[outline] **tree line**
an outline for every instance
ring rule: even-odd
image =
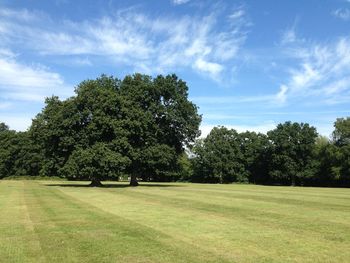
[[[205,139],[198,139],[201,119],[197,106],[188,99],[188,88],[185,82],[174,75],[152,77],[145,75],[135,74],[120,80],[114,77],[104,75],[94,80],[83,81],[75,88],[75,95],[63,101],[54,96],[46,99],[44,108],[32,121],[30,128],[24,132],[13,131],[4,123],[0,123],[0,178],[11,176],[58,176],[73,180],[90,180],[92,186],[99,186],[103,180],[117,180],[122,177],[128,177],[132,186],[138,185],[138,180],[149,181],[183,181],[207,183],[229,183],[236,182],[262,184],[331,186],[350,186],[350,118],[342,118],[336,120],[332,139],[318,136],[316,129],[307,124],[286,122],[265,134],[250,132],[239,133],[235,130],[216,126]]]
[[[261,184],[320,186],[350,186],[350,118],[338,118],[334,125],[335,129],[332,134],[332,139],[318,135],[316,129],[308,124],[287,122],[280,124],[274,129],[265,134],[250,132],[239,133],[234,130],[223,127],[214,127],[207,137],[196,142],[193,148],[192,168],[190,180],[194,182],[213,183],[226,183],[237,182]]]

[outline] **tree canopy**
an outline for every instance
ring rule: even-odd
[[[199,134],[199,126],[201,119],[197,112],[197,107],[188,100],[188,88],[185,83],[174,75],[160,76],[153,79],[149,76],[138,74],[120,80],[103,75],[95,80],[86,80],[79,84],[75,91],[77,95],[66,100],[62,101],[55,97],[48,98],[44,109],[33,121],[30,132],[34,140],[43,150],[45,157],[44,165],[41,171],[43,175],[57,175],[73,179],[91,179],[96,185],[101,180],[117,178],[123,171],[131,174],[131,185],[137,185],[137,178],[164,180],[171,179],[171,174],[178,169],[177,161],[180,154],[184,151],[184,147],[192,143]]]
[[[303,178],[309,176],[310,168],[311,170],[313,148],[317,137],[317,133],[315,128],[303,123],[297,123],[285,122],[287,123],[277,125],[277,128],[267,133],[271,144],[271,149],[270,176],[278,178],[286,183],[293,185],[296,185],[297,181],[302,182]]]
[[[223,183],[228,183],[238,181],[245,181],[245,172],[243,162],[243,155],[240,149],[240,139],[238,133],[234,130],[223,127],[214,127],[204,140],[199,140],[194,148],[194,153],[196,157],[194,161],[195,176],[194,176],[193,181],[198,182]]]

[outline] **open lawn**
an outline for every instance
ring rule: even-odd
[[[254,185],[212,185],[171,183],[173,184],[143,184],[136,188],[131,188],[122,183],[108,183],[108,187],[100,188],[83,187],[89,182],[43,181],[10,181],[2,180],[0,186],[0,262],[170,262],[350,262],[350,189],[253,186]]]

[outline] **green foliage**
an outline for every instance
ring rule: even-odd
[[[143,164],[141,178],[145,181],[151,180],[154,181],[174,181],[177,175],[176,172],[178,170],[177,161],[178,155],[176,152],[174,147],[171,147],[165,144],[154,145],[146,148],[142,151],[143,159]]]
[[[16,140],[15,144],[17,149],[13,154],[15,157],[14,167],[14,171],[11,175],[20,176],[34,176],[38,175],[42,167],[43,155],[41,149],[33,141],[30,136],[28,132],[17,132],[16,135]]]
[[[41,176],[58,176],[58,171],[64,164],[68,160],[69,156],[75,147],[75,140],[73,139],[79,137],[78,131],[74,121],[74,102],[71,98],[65,101],[60,101],[58,97],[46,98],[46,106],[41,113],[39,113],[33,121],[29,132],[31,137],[35,143],[37,145],[42,149],[44,156],[43,164],[40,173]]]
[[[0,178],[10,176],[16,176],[37,175],[41,167],[42,156],[39,147],[32,141],[27,132],[16,132],[12,130],[9,130],[8,126],[3,123],[0,123],[0,146],[1,144],[0,153]]]
[[[263,134],[259,133],[251,132],[247,131],[239,134],[241,151],[243,156],[242,160],[247,178],[249,179],[249,182],[258,183],[265,183],[269,180],[268,177],[268,164],[267,160],[269,159],[269,142],[267,136]]]
[[[205,139],[197,141],[197,143],[194,147],[193,151],[196,156],[194,163],[194,173],[192,181],[197,182],[222,183],[229,183],[238,181],[241,182],[248,181],[247,175],[244,169],[244,166],[242,161],[243,157],[240,147],[240,139],[238,134],[235,130],[231,129],[230,130],[224,127],[215,127]]]
[[[317,133],[315,128],[303,123],[296,123],[286,122],[283,124],[279,124],[276,129],[268,132],[268,137],[271,143],[271,149],[270,176],[284,184],[289,184],[294,185],[303,183],[305,177],[309,177],[309,171],[312,161],[312,154],[316,137],[317,139]]]
[[[341,118],[337,119],[334,125],[335,129],[332,135],[332,141],[321,139],[316,142],[316,148],[315,159],[318,166],[316,171],[313,177],[313,184],[325,186],[350,186],[350,138],[350,132],[349,128],[350,120],[349,118]]]
[[[123,156],[119,153],[110,149],[107,144],[101,143],[97,143],[89,148],[83,149],[77,149],[73,152],[64,166],[59,172],[63,175],[69,179],[79,180],[83,179],[84,180],[99,181],[107,179],[111,179],[115,178],[117,179],[120,174],[130,162],[128,158]]]
[[[70,178],[90,179],[99,180],[110,178],[115,178],[120,171],[124,169],[129,162],[128,158],[124,156],[129,147],[126,136],[127,131],[122,128],[121,109],[121,101],[117,94],[117,89],[119,86],[119,81],[111,77],[101,76],[99,79],[83,81],[76,89],[76,96],[68,99],[64,101],[60,101],[57,97],[53,97],[46,100],[46,106],[42,112],[35,119],[31,128],[31,133],[35,141],[40,144],[45,154],[45,161],[41,174],[47,176],[60,176]]]
[[[125,77],[121,83],[120,92],[124,106],[123,118],[124,120],[124,128],[129,131],[128,137],[128,141],[130,145],[129,157],[132,161],[128,171],[134,179],[137,177],[154,180],[171,180],[174,176],[178,169],[177,162],[178,157],[184,150],[184,146],[189,146],[199,134],[199,126],[201,119],[197,112],[197,108],[193,103],[188,100],[188,88],[185,83],[174,75],[163,76],[159,76],[154,79],[144,75],[137,74]]]
[[[169,181],[175,178],[175,174],[179,169],[177,162],[178,157],[183,151],[185,146],[193,142],[199,133],[198,129],[201,118],[197,113],[197,107],[187,99],[188,89],[185,83],[174,75],[164,77],[160,76],[154,79],[146,75],[136,74],[132,76],[127,76],[121,81],[112,77],[108,77],[103,75],[95,80],[87,80],[78,85],[75,96],[63,101],[55,97],[46,99],[46,106],[33,122],[30,133],[35,142],[43,149],[45,160],[41,170],[41,175],[49,176],[64,176],[70,178],[89,178],[93,180],[101,180],[114,177],[123,172],[130,172],[134,183],[137,177],[147,180]],[[106,150],[105,155],[102,154],[102,149]]]
[[[1,144],[0,151],[0,178],[13,174],[13,168],[15,160],[13,154],[17,149],[14,144],[16,135],[15,131],[11,131],[8,126],[4,123],[0,123],[0,146]]]
[[[184,152],[184,153],[180,155],[178,160],[179,170],[178,176],[177,180],[186,182],[190,181],[193,174],[194,173],[193,168],[192,159],[190,159],[187,152]]]
[[[116,180],[121,176],[131,178],[130,185],[137,185],[137,178],[146,181],[186,181],[214,183],[248,182],[262,184],[350,186],[350,117],[336,119],[331,141],[324,137],[317,137],[316,129],[307,124],[287,122],[280,124],[266,135],[253,132],[238,133],[224,127],[215,127],[206,138],[195,141],[200,134],[199,129],[201,119],[196,105],[188,100],[188,88],[185,82],[173,75],[152,77],[140,74],[127,76],[122,80],[103,75],[95,80],[85,80],[78,85],[75,90],[76,95],[63,101],[54,96],[46,99],[46,105],[33,121],[28,132],[14,132],[4,123],[0,123],[0,178],[11,176],[58,176],[76,180],[90,180],[98,185],[101,180]]]
[[[333,135],[333,139],[334,143],[338,146],[350,145],[350,119],[349,117],[347,118],[338,118],[334,124],[335,129],[332,135]]]

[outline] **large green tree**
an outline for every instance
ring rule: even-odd
[[[312,176],[312,161],[313,155],[312,155],[315,143],[315,139],[317,138],[317,133],[315,128],[304,123],[298,123],[286,122],[283,124],[279,124],[276,129],[268,132],[268,138],[271,143],[271,156],[269,172],[270,176],[276,181],[281,183],[294,185],[303,183],[303,179]]]
[[[102,76],[94,80],[86,80],[79,84],[75,91],[77,95],[61,102],[56,96],[46,100],[46,106],[33,122],[30,132],[32,137],[43,149],[45,156],[45,163],[42,170],[42,174],[49,175],[58,175],[70,178],[90,179],[94,185],[100,185],[100,180],[117,177],[120,172],[129,172],[131,177],[130,184],[137,185],[137,178],[160,180],[171,180],[173,174],[178,168],[178,157],[183,151],[185,146],[190,145],[199,134],[198,128],[201,118],[197,113],[197,107],[188,100],[188,88],[185,83],[174,75],[165,76],[159,76],[153,79],[149,76],[138,74],[127,76],[121,81],[112,77]]]
[[[215,183],[229,183],[239,181],[243,182],[248,181],[248,175],[244,169],[243,156],[240,145],[241,141],[239,135],[235,130],[222,127],[214,127],[205,139],[199,139],[193,149],[195,156],[193,161],[194,165],[194,173],[192,181],[196,182]]]
[[[170,180],[175,172],[179,169],[178,160],[179,155],[183,153],[185,147],[190,145],[200,133],[199,128],[201,117],[197,112],[197,106],[188,100],[188,88],[185,82],[180,79],[175,75],[159,76],[153,79],[149,76],[138,74],[125,77],[120,86],[120,92],[124,106],[123,116],[125,129],[129,131],[128,140],[130,147],[129,157],[132,162],[128,170],[131,176],[130,185],[137,185],[137,178],[141,177],[146,180]]]
[[[43,110],[34,120],[30,131],[32,136],[37,143],[41,145],[45,155],[45,163],[42,170],[42,175],[57,175],[73,179],[88,179],[92,181],[92,185],[100,186],[100,180],[107,179],[114,179],[118,177],[118,172],[121,172],[129,162],[128,158],[125,156],[128,150],[127,131],[123,129],[122,121],[122,107],[120,97],[118,94],[119,85],[120,81],[112,77],[102,76],[94,80],[87,80],[79,84],[75,91],[77,95],[61,102],[56,96],[46,100],[46,106]],[[113,168],[112,172],[106,174],[106,167]],[[111,163],[111,156],[116,159]],[[119,168],[115,168],[117,163]],[[105,166],[102,162],[106,162]]]

